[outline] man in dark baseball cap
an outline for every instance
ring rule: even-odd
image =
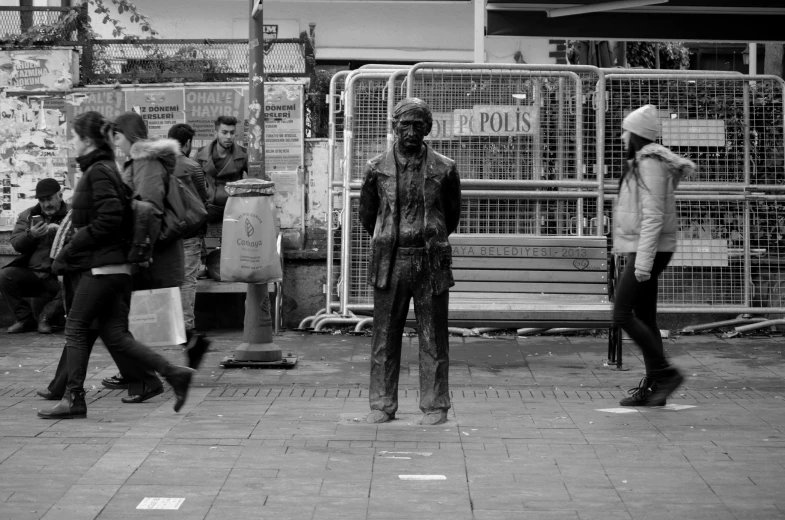
[[[0,270],[0,292],[17,320],[6,332],[13,334],[25,332],[37,329],[39,333],[48,334],[52,332],[52,320],[63,317],[64,313],[61,287],[56,276],[52,275],[50,252],[57,229],[70,208],[63,200],[60,183],[54,178],[45,178],[37,183],[35,191],[38,204],[22,212],[19,216],[11,237],[11,244],[20,256]],[[26,298],[43,298],[46,303],[36,322],[31,306]]]

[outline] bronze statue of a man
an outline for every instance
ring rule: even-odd
[[[433,425],[444,423],[451,405],[448,386],[449,355],[448,326],[449,288],[454,285],[451,267],[451,250],[448,237],[458,226],[461,209],[460,181],[454,161],[436,152],[423,141],[432,128],[432,112],[425,102],[416,98],[408,98],[399,102],[394,109],[393,124],[396,140],[392,148],[368,161],[360,199],[359,216],[365,230],[372,236],[368,281],[374,288],[374,325],[373,329],[370,386],[370,413],[365,421],[372,423],[382,423],[393,419],[398,407],[397,395],[403,330],[412,297],[418,325],[420,369],[420,408],[423,413],[422,424]]]

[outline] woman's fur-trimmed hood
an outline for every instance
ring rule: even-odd
[[[657,160],[664,164],[671,174],[674,181],[674,189],[677,187],[682,178],[689,177],[695,173],[697,169],[695,163],[675,153],[663,146],[655,143],[651,143],[643,147],[637,154],[637,158],[638,162],[647,158]]]
[[[156,159],[164,161],[168,159],[173,161],[180,152],[180,147],[179,142],[173,139],[158,139],[156,140],[141,140],[134,143],[130,150],[130,158],[134,160],[149,159],[147,160]]]

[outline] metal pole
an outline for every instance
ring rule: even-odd
[[[331,78],[328,97],[329,101],[328,120],[329,133],[328,146],[328,173],[329,177],[328,192],[327,252],[328,250],[327,265],[326,302],[325,313],[332,314],[334,263],[334,239],[333,218],[335,189],[333,185],[335,175],[335,150],[337,138],[336,116],[337,112],[337,105],[341,105],[337,95],[337,84],[340,79],[345,79],[349,71],[340,71]]]
[[[744,271],[743,275],[744,299],[743,303],[745,307],[750,307],[752,298],[752,288],[751,231],[751,219],[750,206],[753,202],[748,200],[744,202],[743,227]],[[750,88],[749,83],[743,82],[743,101],[744,105],[743,109],[744,117],[743,129],[744,135],[744,169],[745,185],[749,186],[751,182],[750,133],[751,132],[750,117]]]
[[[605,117],[607,104],[606,99],[606,86],[604,73],[600,72],[598,76],[597,90],[598,90],[596,113],[596,144],[597,166],[597,174],[596,179],[598,184],[597,213],[598,224],[597,225],[597,236],[603,236],[605,219],[604,213],[605,191],[605,162],[604,158],[605,150]]]
[[[264,130],[263,31],[262,0],[250,0],[249,34],[249,130],[247,138],[249,162],[248,177],[255,178],[266,178],[264,163]],[[273,362],[282,360],[282,350],[273,341],[272,322],[270,314],[270,302],[267,284],[258,284],[248,283],[247,287],[243,335],[243,342],[235,351],[235,361],[256,361]]]
[[[575,79],[575,100],[576,126],[575,147],[576,180],[582,181],[584,177],[583,138],[583,116],[582,81],[578,75]],[[583,236],[584,232],[584,210],[583,199],[577,200],[577,236]]]

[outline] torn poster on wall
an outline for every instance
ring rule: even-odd
[[[79,82],[79,69],[78,52],[70,48],[52,48],[54,49],[12,50],[0,52],[0,88],[7,88],[13,90],[49,90],[66,91]]]
[[[42,179],[48,177],[54,178],[64,186],[66,198],[70,198],[70,184],[67,177],[68,163],[68,141],[66,131],[66,120],[61,97],[45,95],[9,95],[4,91],[0,91],[0,204],[0,230],[12,229],[18,214],[35,204],[35,185]]]

